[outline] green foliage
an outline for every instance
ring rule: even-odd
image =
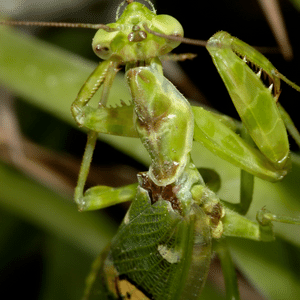
[[[0,172],[1,191],[0,196],[1,218],[1,265],[3,269],[1,279],[4,284],[6,275],[10,274],[12,262],[17,260],[26,261],[30,253],[36,254],[42,248],[43,267],[39,273],[42,279],[42,287],[38,287],[38,279],[35,286],[40,289],[39,299],[81,299],[83,285],[92,260],[105,246],[114,232],[115,226],[103,213],[78,213],[75,206],[71,201],[67,201],[5,164],[1,163]],[[70,115],[70,106],[83,82],[91,72],[95,65],[36,40],[15,33],[5,28],[0,28],[0,80],[16,94],[23,97],[33,105],[66,122],[76,126]],[[276,224],[275,229],[279,237],[274,243],[261,243],[237,239],[230,239],[230,247],[234,261],[251,282],[269,299],[297,299],[300,292],[299,254],[300,242],[299,228],[291,225]],[[296,217],[300,209],[299,196],[300,156],[292,155],[293,170],[282,182],[274,184],[260,180],[256,182],[254,199],[248,217],[254,219],[257,211],[265,205],[270,211]],[[197,166],[215,169],[221,176],[221,189],[219,194],[222,199],[238,199],[239,170],[228,163],[214,156],[199,145],[195,145],[192,155]],[[106,141],[146,165],[149,164],[149,157],[139,141],[135,139],[105,136]],[[119,101],[121,95],[129,95],[120,75],[115,84],[111,98]],[[204,290],[203,299],[221,298],[208,284]],[[19,279],[17,272],[10,275],[12,280]],[[32,295],[33,291],[26,290]]]

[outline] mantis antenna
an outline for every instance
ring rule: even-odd
[[[106,25],[102,24],[93,24],[77,23],[73,23],[53,22],[47,22],[17,21],[0,21],[0,24],[7,25],[11,25],[32,26],[36,26],[51,27],[55,27],[76,28],[97,29],[102,29],[108,32],[118,31],[117,29],[111,28]]]
[[[144,24],[144,26],[145,30],[154,35],[165,38],[170,40],[179,41],[183,43],[192,45],[206,47],[207,43],[207,41],[192,39],[174,35],[167,35],[160,33],[154,31],[150,29],[147,25],[148,24]]]
[[[196,46],[205,47],[206,47],[207,43],[207,41],[194,39],[188,38],[183,37],[174,35],[168,35],[151,30],[145,23],[144,26],[144,27],[146,31],[154,35],[167,39],[177,41],[179,41],[185,44],[188,44]],[[279,51],[278,47],[271,47],[255,46],[251,46],[254,48],[259,51],[263,53],[271,53],[275,54],[279,53]],[[284,80],[283,78],[280,79]]]

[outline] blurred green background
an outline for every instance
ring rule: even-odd
[[[90,46],[94,30],[39,28],[16,28],[17,31],[0,26],[0,80],[1,84],[0,115],[0,279],[1,292],[12,299],[26,296],[32,299],[81,299],[84,283],[94,257],[108,244],[128,206],[119,206],[96,212],[79,213],[71,198],[75,184],[85,143],[85,133],[78,130],[70,114],[70,106],[81,86],[98,62]],[[239,272],[239,281],[242,299],[297,299],[300,292],[300,230],[298,226],[274,224],[278,237],[274,243],[258,243],[230,238],[230,247]],[[188,0],[179,6],[170,1],[158,1],[155,5],[159,14],[171,14],[182,23],[187,37],[202,39],[207,39],[218,30],[225,30],[252,45],[274,47],[276,43],[257,1],[202,1],[198,3]],[[0,1],[1,18],[9,15],[14,19],[22,20],[103,23],[113,22],[119,1],[39,1]],[[103,136],[97,145],[88,186],[99,184],[115,186],[124,185],[136,181],[136,173],[147,169],[149,157],[138,140],[117,137]],[[176,85],[192,101],[209,103],[224,113],[237,117],[226,90],[205,49],[181,45],[175,52],[195,52],[199,56],[194,60],[181,63],[180,68],[174,71],[173,66],[166,65],[166,75],[175,75]],[[274,184],[256,180],[254,201],[248,216],[254,220],[256,211],[265,205],[273,212],[297,217],[300,211],[299,192],[300,156],[293,155],[293,171],[280,183]],[[294,59],[286,62],[279,53],[267,55],[277,68],[291,80],[300,83],[299,66],[300,49],[298,44],[299,13],[290,1],[279,1],[294,52]],[[195,143],[193,158],[197,166],[214,168],[222,177],[221,198],[238,202],[239,170],[215,157]],[[218,259],[214,259],[202,299],[222,299],[223,281]],[[296,122],[300,111],[295,108],[300,95],[284,84],[280,101]],[[130,99],[129,94],[120,72],[111,95],[116,101]],[[291,142],[291,148],[297,152],[297,147]],[[38,40],[31,38],[31,34],[37,36]]]

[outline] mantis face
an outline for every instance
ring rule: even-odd
[[[183,36],[183,29],[180,23],[173,17],[166,15],[157,15],[141,4],[136,2],[133,2],[127,6],[119,19],[114,23],[113,23],[107,25],[115,31],[107,31],[103,29],[98,30],[93,40],[92,46],[94,51],[97,56],[105,60],[110,59],[120,61],[123,63],[141,61],[145,61],[150,58],[156,57],[168,53],[181,43],[153,35],[145,30],[145,25],[152,30],[156,32],[163,33],[168,35]]]

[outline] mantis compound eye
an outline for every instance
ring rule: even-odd
[[[101,29],[99,29],[95,35],[94,39],[93,40],[92,47],[95,54],[102,59],[105,60],[109,59],[114,51],[112,50],[112,46],[111,44],[114,39],[119,32],[120,31],[115,31],[111,32]]]
[[[158,33],[162,33],[166,35],[170,35],[178,37],[183,37],[184,34],[183,29],[180,23],[174,18],[168,15],[157,15],[152,21],[151,26],[151,30]],[[178,41],[175,41],[170,39],[166,39],[165,41],[165,45],[164,46],[160,48],[160,52],[159,55],[162,55],[167,53],[171,51],[178,46],[182,42]]]
[[[94,51],[97,56],[103,59],[108,59],[110,57],[111,53],[111,51],[109,47],[99,44],[94,47]]]
[[[101,45],[97,45],[95,49],[96,52],[100,54],[104,53],[102,54],[107,54],[109,52],[109,48],[107,47],[102,47]]]

